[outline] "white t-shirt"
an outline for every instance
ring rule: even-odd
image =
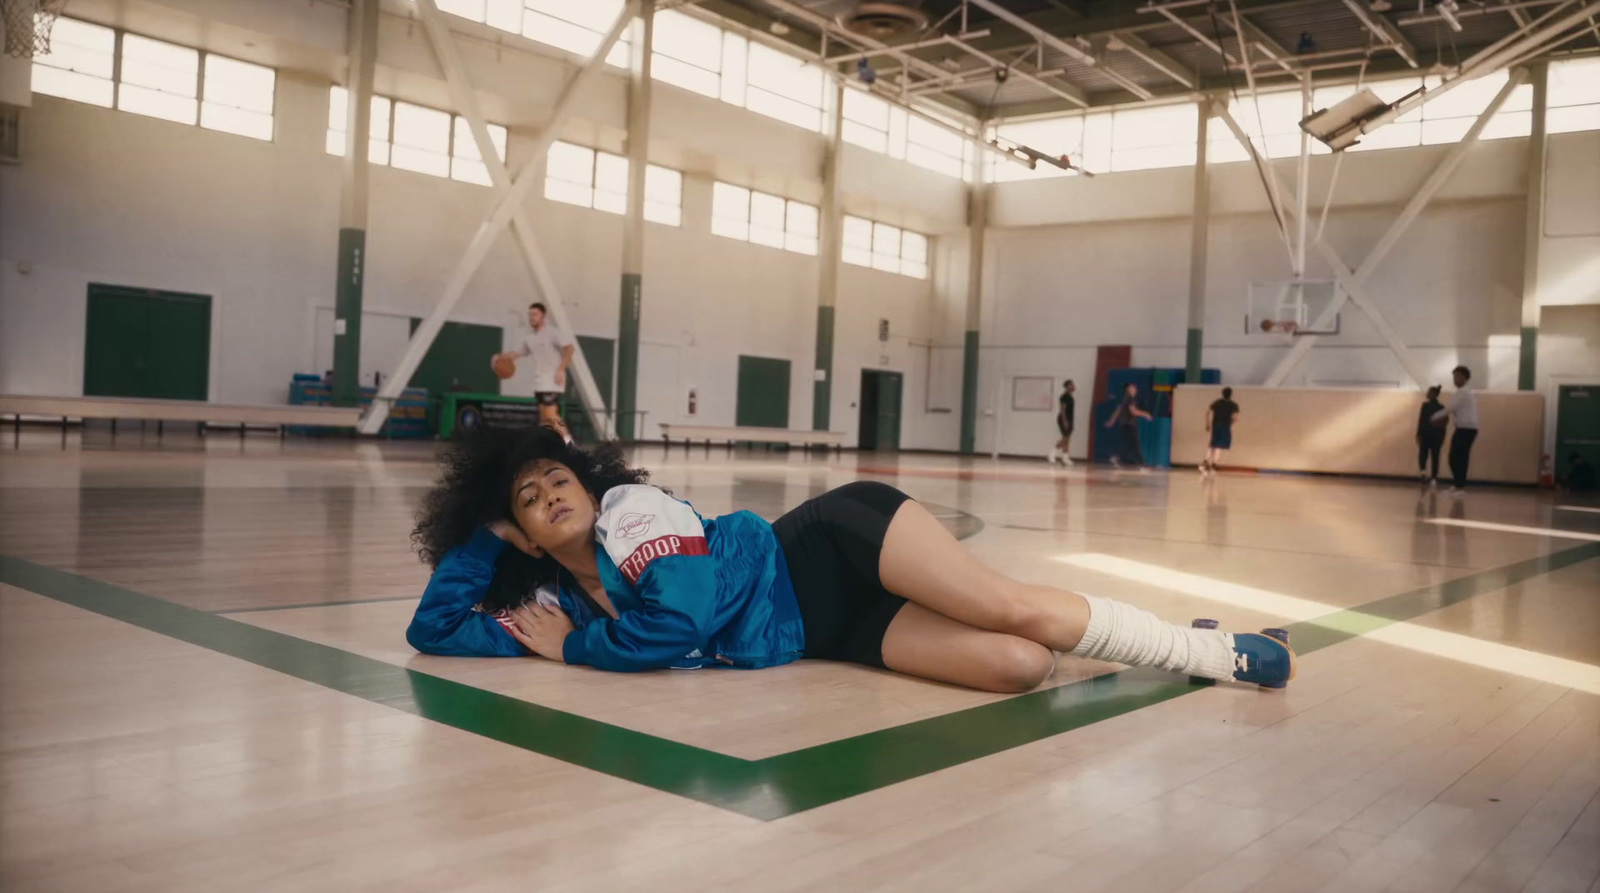
[[[530,360],[535,392],[559,392],[565,389],[555,381],[556,372],[560,367],[562,351],[573,342],[560,334],[553,324],[547,322],[540,330],[528,332],[523,339],[519,355]]]
[[[1448,415],[1453,416],[1458,429],[1478,430],[1479,426],[1478,412],[1474,392],[1469,385],[1458,388],[1450,407],[1434,414],[1435,419]]]

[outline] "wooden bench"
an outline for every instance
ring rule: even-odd
[[[669,451],[674,440],[681,440],[687,450],[695,440],[704,440],[708,452],[713,441],[725,441],[730,451],[736,442],[755,442],[777,444],[830,447],[842,452],[845,436],[844,432],[801,430],[757,427],[695,425],[661,423],[663,446]]]
[[[44,396],[0,394],[0,415],[11,414],[19,430],[23,415],[59,419],[64,428],[69,419],[107,419],[112,421],[113,431],[118,420],[157,421],[159,432],[164,422],[192,422],[198,424],[238,425],[241,437],[248,425],[277,426],[281,437],[286,426],[296,425],[355,428],[361,412],[358,407],[299,406],[289,405],[236,405],[198,401],[103,397]]]

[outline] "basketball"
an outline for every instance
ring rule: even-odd
[[[515,362],[511,357],[503,355],[498,355],[492,361],[491,365],[494,372],[499,379],[508,379],[514,375],[516,367]]]

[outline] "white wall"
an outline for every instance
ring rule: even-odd
[[[322,152],[328,84],[343,77],[343,7],[321,3],[73,0],[73,14],[279,67],[275,141],[266,143],[39,96],[25,117],[23,165],[0,168],[0,391],[80,393],[86,283],[98,281],[213,294],[212,400],[280,402],[292,371],[321,371],[318,308],[332,307],[340,163]],[[984,268],[978,447],[1036,453],[1055,438],[1050,413],[1010,411],[1009,379],[1022,374],[1077,379],[1082,432],[1098,344],[1133,344],[1136,365],[1183,365],[1192,170],[1174,169],[994,185]],[[650,158],[686,172],[682,228],[647,225],[639,402],[651,422],[687,421],[687,390],[699,391],[698,422],[731,423],[739,353],[791,360],[791,425],[810,426],[818,260],[709,235],[710,183],[718,178],[813,202],[821,196],[822,136],[657,82]],[[845,265],[836,324],[832,428],[853,433],[861,368],[906,372],[902,444],[953,450],[958,434],[967,273],[966,195],[962,183],[847,144],[840,167],[845,211],[937,235],[927,282]],[[1434,377],[1465,361],[1491,389],[1515,386],[1526,140],[1479,144],[1370,282],[1377,303]],[[372,170],[364,371],[384,371],[402,319],[427,312],[490,202],[490,190],[378,166]],[[1205,359],[1233,383],[1260,383],[1286,346],[1242,333],[1244,293],[1251,281],[1288,278],[1288,265],[1253,167],[1237,163],[1214,167]],[[1588,312],[1600,295],[1600,133],[1552,136],[1541,269],[1546,303]],[[579,334],[616,337],[622,219],[535,198],[527,208]],[[514,167],[574,65],[564,53],[454,18],[467,67],[490,119],[510,125]],[[1448,148],[1435,146],[1348,154],[1339,177],[1327,237],[1353,267]],[[382,21],[378,90],[414,102],[450,107],[424,32],[395,0]],[[1358,311],[1348,309],[1341,335],[1316,348],[1291,384],[1401,383],[1404,374]],[[501,238],[453,318],[514,328],[533,288],[508,239]],[[585,96],[562,137],[615,152],[624,149],[625,78],[608,69]],[[1595,341],[1589,317],[1547,307],[1540,376],[1590,373]],[[1328,192],[1333,159],[1313,159],[1312,210]],[[890,320],[890,341],[878,342],[878,319]]]
[[[980,395],[985,411],[998,405],[1001,452],[1041,453],[1056,437],[1052,413],[1010,411],[1009,379],[1044,374],[1079,381],[1079,432],[1084,430],[1097,345],[1131,344],[1135,366],[1183,366],[1185,355],[1192,172],[1189,168],[996,184],[985,274]],[[1444,381],[1456,363],[1469,364],[1487,389],[1516,388],[1522,280],[1527,140],[1510,138],[1477,144],[1367,283],[1375,302],[1432,379]],[[1236,162],[1213,167],[1204,360],[1230,383],[1261,383],[1288,349],[1287,339],[1244,333],[1246,295],[1250,282],[1289,279],[1292,271],[1254,167]],[[1549,202],[1541,268],[1546,304],[1594,302],[1600,284],[1600,133],[1553,136],[1547,178]],[[1351,268],[1356,267],[1449,147],[1435,146],[1348,154],[1333,194],[1325,236]],[[1347,304],[1340,335],[1323,339],[1285,384],[1409,386],[1407,374],[1361,311]],[[1558,308],[1546,307],[1553,326],[1541,338],[1540,389],[1558,367],[1590,368],[1577,358],[1593,340],[1581,324],[1550,316]],[[1330,188],[1332,158],[1315,157],[1310,190],[1313,220]],[[979,451],[993,449],[996,422],[979,420]],[[1307,276],[1333,278],[1313,251]],[[1283,182],[1292,182],[1292,161],[1279,161]],[[1085,453],[1088,439],[1079,437],[1073,452]]]
[[[282,402],[292,373],[325,369],[335,273],[340,161],[323,152],[329,79],[338,75],[342,35],[329,36],[326,7],[253,2],[124,7],[90,1],[74,5],[74,15],[109,17],[148,33],[289,67],[279,68],[274,142],[267,143],[37,95],[24,129],[24,164],[0,172],[0,392],[80,394],[86,286],[97,281],[213,295],[211,400],[252,403]],[[657,82],[651,160],[685,171],[682,227],[647,224],[639,406],[649,412],[646,436],[662,421],[734,422],[737,358],[741,353],[791,360],[791,425],[810,427],[818,259],[714,236],[709,231],[711,183],[717,177],[812,202],[821,195],[822,136]],[[427,313],[491,202],[489,189],[375,165],[371,170],[362,372],[392,369],[406,317]],[[947,433],[921,424],[932,282],[848,266],[841,273],[836,335],[833,427],[854,434],[860,368],[886,368],[907,373],[902,443],[944,447]],[[578,334],[616,338],[621,268],[621,217],[544,200],[535,188],[528,213]],[[560,52],[479,28],[509,46],[466,37],[460,42],[475,83],[495,86],[482,96],[490,118],[511,124],[510,161],[515,168],[571,64]],[[850,146],[841,169],[844,204],[851,212],[933,233],[961,231],[963,190],[960,182]],[[524,306],[538,295],[508,237],[500,238],[451,318],[502,326],[514,342]],[[386,15],[382,24],[379,91],[443,107],[450,105],[420,28]],[[609,72],[595,83],[562,136],[613,151],[623,150],[624,78]],[[227,19],[232,28],[203,29],[199,14]],[[878,319],[890,319],[891,341],[877,342]],[[687,415],[688,389],[698,391],[698,413]],[[510,393],[528,392],[521,375],[506,384]]]
[[[86,285],[98,281],[213,295],[212,399],[221,402],[282,403],[293,371],[322,371],[328,361],[339,194],[339,160],[323,152],[328,83],[320,76],[284,71],[279,76],[275,142],[261,142],[38,95],[26,121],[23,164],[0,173],[0,390],[41,394],[82,393]],[[647,225],[639,405],[649,412],[645,435],[663,421],[733,422],[738,354],[785,358],[792,363],[791,425],[810,428],[818,259],[710,235],[710,177],[690,170],[683,191],[683,227]],[[491,200],[491,190],[380,166],[372,166],[362,372],[388,371],[398,360],[408,317],[429,311]],[[942,447],[942,434],[922,432],[922,402],[931,282],[846,265],[841,276],[835,354],[834,428],[854,434],[860,368],[891,368],[908,376],[902,442],[909,447]],[[623,219],[536,197],[527,202],[533,224],[579,334],[616,337]],[[960,202],[961,185],[901,162],[856,163],[866,174],[846,183],[846,198],[856,211],[887,219],[897,181],[916,197],[892,219],[922,228]],[[534,288],[508,236],[500,238],[452,318],[506,327],[510,343]],[[662,105],[723,117],[714,129],[793,145],[820,156],[817,135],[671,88],[661,88]],[[819,182],[788,181],[752,167],[739,177],[742,157],[700,159],[731,178],[813,199]],[[529,135],[514,129],[509,154],[515,162]],[[878,317],[891,320],[891,342],[877,342]],[[698,414],[688,417],[689,387],[699,390]],[[529,392],[520,375],[507,383],[507,392]],[[750,152],[732,140],[724,152]]]
[[[1549,140],[1547,166],[1548,176],[1544,233],[1540,260],[1541,304],[1547,306],[1557,305],[1600,304],[1600,131],[1552,135]]]

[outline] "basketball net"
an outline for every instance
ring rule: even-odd
[[[50,35],[54,22],[65,5],[66,0],[0,0],[0,14],[5,26],[4,52],[10,56],[21,58],[32,58],[50,53]]]

